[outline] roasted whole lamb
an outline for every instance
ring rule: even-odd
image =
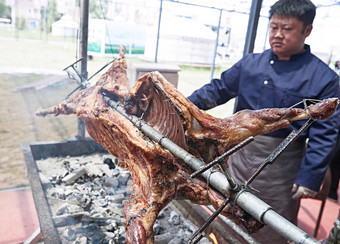
[[[264,109],[255,111],[245,110],[223,119],[216,118],[197,108],[160,74],[156,72],[151,72],[139,78],[133,87],[129,86],[124,55],[121,55],[95,85],[77,92],[66,100],[51,108],[36,112],[40,117],[49,114],[77,114],[78,118],[83,118],[88,134],[120,160],[122,166],[128,168],[133,180],[133,191],[128,202],[124,206],[128,243],[154,243],[153,225],[159,212],[173,199],[188,199],[193,203],[205,205],[212,205],[216,208],[225,200],[218,192],[211,188],[207,188],[207,182],[201,178],[190,179],[192,170],[168,151],[155,142],[148,138],[141,132],[125,117],[107,105],[103,98],[102,91],[109,93],[125,108],[126,113],[136,115],[175,143],[201,160],[207,163],[250,136],[254,136],[267,133],[284,127],[288,127],[293,120],[307,119],[311,116],[316,119],[326,119],[334,113],[338,104],[338,99],[334,98],[327,99],[308,107],[308,114],[305,109],[293,108],[284,108]],[[229,204],[224,210],[223,214],[239,223],[243,222],[250,232],[261,226],[254,220],[246,220],[242,217],[244,213],[239,209],[232,214]]]

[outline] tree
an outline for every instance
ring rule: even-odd
[[[109,4],[112,1],[108,2],[107,0],[94,0],[90,1],[90,3],[89,10],[92,18],[102,19],[107,18],[107,11]]]
[[[2,18],[11,19],[11,7],[7,6],[5,0],[0,0],[0,18]]]
[[[57,9],[57,1],[55,0],[48,0],[47,15],[47,23],[48,31],[51,31],[53,23],[61,18],[62,14],[59,13]]]

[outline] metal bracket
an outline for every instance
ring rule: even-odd
[[[231,198],[227,197],[217,210],[213,213],[201,227],[192,235],[188,241],[189,244],[193,244],[197,243],[201,238],[202,240],[203,235],[202,234],[204,230],[223,210],[227,205],[230,201],[230,199]]]
[[[224,160],[229,156],[240,149],[248,144],[255,139],[251,136],[246,139],[229,150],[220,156],[216,158],[212,161],[190,175],[190,178],[194,178],[201,174],[207,170],[211,168],[217,164],[219,164],[223,171],[225,175],[232,190],[237,188],[237,185],[233,179],[230,175],[225,166],[223,163]]]
[[[78,84],[82,84],[85,79],[81,76],[75,66],[78,62],[82,61],[82,58],[78,60],[71,64],[62,70],[67,72],[69,78],[73,80],[76,80]]]
[[[62,70],[67,72],[69,78],[76,81],[79,85],[66,96],[65,99],[69,98],[74,92],[82,88],[86,88],[90,86],[91,85],[89,81],[96,75],[105,68],[116,60],[117,59],[114,59],[111,61],[107,63],[92,75],[90,78],[86,79],[79,74],[79,73],[75,66],[78,62],[82,61],[82,58],[81,58],[65,68]]]
[[[222,155],[213,160],[213,161],[202,167],[190,176],[192,178],[196,177],[212,167],[217,164],[219,164],[223,171],[230,185],[230,190],[235,194],[233,208],[234,210],[238,196],[244,191],[247,191],[249,185],[263,170],[268,164],[272,164],[283,152],[287,147],[291,144],[314,122],[314,118],[310,118],[298,131],[293,130],[281,143],[268,157],[245,183],[245,184],[241,186],[235,183],[234,179],[231,177],[222,161],[227,157],[251,142],[255,138],[250,137],[240,143],[232,148]],[[191,237],[189,240],[189,243],[196,243],[203,237],[202,234],[204,230],[219,214],[227,204],[230,200],[231,196],[228,196],[225,201],[220,207],[220,208],[213,213],[206,223],[201,226]]]
[[[253,174],[245,183],[245,187],[247,188],[247,187],[264,169],[268,164],[272,164],[283,152],[290,145],[314,122],[314,119],[310,119],[297,131],[293,130],[267,158],[256,170]]]

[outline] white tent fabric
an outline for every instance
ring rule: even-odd
[[[158,50],[158,61],[163,62],[170,62],[180,64],[190,63],[193,64],[211,64],[213,57],[215,45],[216,35],[211,29],[196,21],[188,18],[173,16],[172,17],[166,16],[162,16]],[[155,56],[157,29],[158,25],[153,25],[148,31],[146,41],[145,52],[144,56],[147,59],[153,60]]]
[[[78,27],[79,27],[77,22],[73,21],[71,17],[67,15],[63,15],[60,20],[57,21],[52,24],[52,35],[57,36],[70,36],[72,37],[77,36]]]

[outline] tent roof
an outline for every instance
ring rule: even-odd
[[[62,27],[73,28],[77,29],[79,26],[77,22],[73,21],[71,17],[67,15],[63,15],[65,16],[62,16],[60,20],[57,21],[52,24],[55,27]]]

